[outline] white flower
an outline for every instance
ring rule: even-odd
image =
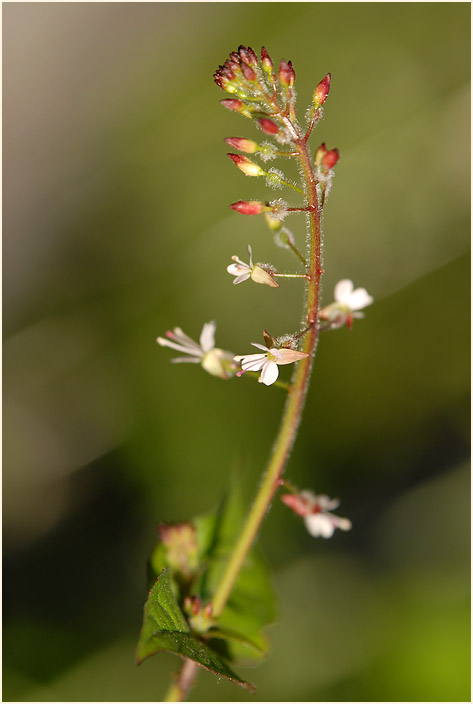
[[[250,263],[248,264],[239,259],[236,255],[232,256],[232,260],[236,263],[227,266],[227,272],[236,277],[233,282],[234,284],[238,284],[250,278],[257,283],[264,284],[274,287],[279,287],[279,285],[274,279],[271,270],[260,264],[253,264],[252,255],[252,250],[249,244],[248,248]]]
[[[200,343],[198,344],[184,333],[181,328],[177,327],[166,333],[166,338],[158,337],[157,342],[162,346],[168,347],[183,353],[188,356],[174,358],[170,361],[174,363],[193,363],[200,364],[209,373],[220,378],[227,379],[235,373],[235,365],[232,360],[234,354],[215,347],[215,337],[216,323],[214,321],[204,324],[200,337]]]
[[[278,365],[284,365],[296,362],[308,356],[307,353],[301,352],[286,348],[279,348],[274,347],[270,349],[267,347],[257,343],[250,343],[265,353],[261,354],[241,355],[233,358],[236,362],[241,362],[242,371],[237,373],[237,376],[241,376],[245,371],[262,371],[258,381],[268,386],[272,384],[277,380],[279,373]]]
[[[339,503],[339,499],[331,499],[326,495],[317,495],[310,491],[306,490],[295,494],[286,494],[281,497],[282,501],[291,508],[294,512],[303,517],[307,529],[310,534],[315,537],[331,538],[336,528],[346,531],[351,529],[352,525],[350,519],[338,517],[329,511],[338,507]]]
[[[329,322],[331,328],[339,328],[346,324],[350,328],[354,318],[363,318],[364,314],[359,311],[374,302],[374,300],[363,287],[355,289],[352,280],[345,279],[338,282],[335,287],[334,292],[335,302],[324,308],[320,312],[320,318]]]

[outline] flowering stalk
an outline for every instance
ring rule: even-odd
[[[219,617],[223,610],[243,564],[257,534],[264,517],[278,488],[290,452],[294,444],[309,384],[311,368],[318,340],[318,329],[317,325],[320,295],[321,265],[321,243],[322,237],[319,205],[315,178],[308,149],[303,138],[298,136],[294,143],[297,148],[297,157],[304,176],[310,230],[308,283],[305,306],[305,318],[309,327],[306,333],[302,350],[308,356],[301,360],[295,369],[281,423],[264,479],[231,558],[223,575],[213,599],[213,612],[215,617]],[[291,124],[291,128],[295,131],[295,127]]]
[[[242,569],[262,523],[277,490],[285,485],[291,493],[282,496],[282,501],[298,515],[303,517],[308,531],[315,537],[329,538],[336,528],[351,529],[350,519],[337,517],[329,510],[338,506],[338,500],[307,490],[300,492],[282,477],[298,431],[320,331],[352,326],[353,318],[364,317],[360,310],[374,301],[364,288],[355,289],[350,279],[340,280],[335,289],[335,302],[321,309],[322,245],[321,213],[331,186],[334,168],[339,158],[339,151],[320,145],[312,162],[308,146],[309,136],[320,118],[330,89],[330,74],[320,81],[314,93],[313,104],[307,114],[308,127],[304,133],[297,120],[295,110],[295,73],[291,62],[282,61],[277,72],[267,51],[263,47],[260,62],[253,49],[240,46],[215,73],[215,83],[232,97],[221,101],[225,107],[253,120],[259,129],[281,144],[289,144],[289,151],[281,151],[271,143],[259,144],[253,140],[237,137],[226,139],[227,144],[247,154],[258,155],[264,162],[277,156],[296,158],[302,178],[301,188],[292,183],[277,169],[266,169],[242,154],[227,154],[241,172],[250,177],[264,177],[268,185],[275,188],[288,187],[304,196],[304,205],[290,207],[281,199],[266,202],[253,200],[235,202],[229,207],[243,215],[262,215],[279,245],[292,251],[304,268],[304,273],[280,274],[271,265],[253,262],[252,248],[248,245],[249,265],[234,255],[227,269],[236,284],[249,280],[276,289],[281,288],[275,277],[305,279],[304,324],[299,332],[276,339],[264,330],[265,345],[251,343],[261,351],[257,354],[237,355],[215,347],[215,322],[205,324],[198,344],[178,327],[159,338],[157,343],[186,354],[171,361],[199,364],[208,373],[226,380],[251,372],[261,372],[258,381],[267,386],[277,384],[286,389],[288,394],[277,436],[259,490],[221,577],[208,594],[202,593],[206,606],[193,589],[200,569],[204,569],[196,537],[196,524],[190,523],[162,529],[161,535],[165,550],[157,556],[156,583],[145,606],[145,617],[137,656],[138,662],[160,650],[171,650],[185,659],[164,701],[183,701],[192,687],[199,664],[248,688],[253,686],[239,679],[207,644],[214,638],[225,638],[219,622]],[[294,235],[281,223],[287,216],[299,212],[305,213],[308,228],[307,253],[304,257],[296,246]],[[279,365],[296,364],[290,385],[278,381]],[[171,630],[175,635],[171,644],[167,638]],[[171,589],[172,578],[177,595]]]

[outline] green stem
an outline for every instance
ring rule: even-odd
[[[189,659],[184,659],[183,663],[180,669],[174,677],[174,681],[169,688],[163,702],[178,702],[185,701],[189,692],[193,685],[196,676],[197,670],[199,666],[196,662]]]
[[[309,356],[298,363],[293,378],[280,427],[265,476],[237,543],[213,598],[213,614],[216,618],[222,613],[246,558],[258,533],[261,524],[278,487],[291,450],[294,444],[309,384],[311,367],[318,339],[318,330],[317,321],[319,306],[321,267],[321,236],[320,217],[315,178],[305,140],[298,136],[295,141],[298,151],[298,158],[304,177],[310,226],[309,277],[306,304],[306,318],[309,328],[305,336],[302,350]],[[292,131],[296,131],[291,122]]]

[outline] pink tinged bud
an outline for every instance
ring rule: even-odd
[[[242,155],[228,153],[230,154],[226,154],[245,175],[254,177],[265,176],[266,172],[257,164],[253,162],[246,157]]]
[[[213,609],[212,603],[209,602],[205,607],[203,611],[205,617],[209,619],[212,617]]]
[[[330,169],[334,167],[338,161],[340,156],[338,149],[334,149],[326,152],[322,159],[322,164],[326,169]]]
[[[221,104],[228,109],[233,111],[240,112],[244,109],[244,105],[242,101],[241,100],[229,98],[230,99],[224,99],[220,101]]]
[[[265,204],[259,201],[239,201],[230,205],[230,208],[242,214],[249,215],[257,215],[262,213],[266,208]]]
[[[252,68],[245,63],[246,62],[241,62],[241,67],[242,73],[245,79],[252,82],[256,80],[256,75]]]
[[[314,102],[316,107],[320,107],[325,101],[328,95],[330,87],[331,79],[331,75],[329,72],[320,82],[317,87],[314,93]]]
[[[259,146],[255,141],[242,138],[226,138],[224,141],[230,146],[246,153],[254,153],[259,150]]]
[[[282,60],[280,64],[278,75],[279,81],[283,87],[293,87],[295,80],[295,73],[292,67],[292,63]]]
[[[279,131],[279,129],[275,123],[271,120],[266,118],[258,119],[258,122],[261,128],[266,134],[273,135],[277,134]]]
[[[274,65],[265,47],[262,47],[261,52],[261,59],[263,68],[267,73],[271,73],[273,71]]]
[[[307,501],[302,497],[298,494],[285,494],[281,496],[281,500],[290,508],[297,514],[304,517],[309,514],[309,506]]]
[[[250,66],[257,66],[257,58],[253,50],[249,47],[247,48],[240,44],[238,51],[240,59],[244,62]]]

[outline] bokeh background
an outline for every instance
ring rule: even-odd
[[[178,660],[162,654],[135,668],[134,653],[145,596],[146,559],[155,543],[157,522],[187,519],[214,507],[234,470],[249,501],[265,463],[281,413],[284,393],[244,378],[223,383],[195,366],[170,366],[170,351],[157,347],[155,338],[177,324],[195,338],[206,320],[217,319],[217,344],[236,353],[249,352],[264,326],[276,335],[293,330],[301,316],[301,285],[290,281],[275,290],[248,284],[233,288],[225,268],[234,253],[244,258],[249,241],[257,259],[291,270],[290,254],[275,248],[262,220],[234,214],[227,205],[241,198],[268,197],[265,185],[243,177],[225,157],[224,136],[259,136],[249,121],[222,109],[211,74],[239,44],[267,47],[275,60],[293,60],[302,115],[319,80],[330,70],[333,83],[324,119],[311,140],[342,151],[334,186],[326,208],[324,302],[331,302],[334,282],[348,276],[377,299],[354,329],[323,335],[298,441],[287,474],[297,485],[342,498],[340,513],[353,519],[353,530],[326,541],[311,539],[298,518],[276,501],[258,541],[272,567],[280,603],[278,623],[270,629],[272,652],[264,666],[239,672],[257,684],[260,701],[469,701],[469,296],[470,8],[468,3],[282,3],[10,3],[3,5],[4,167],[4,470],[4,701],[159,701]],[[203,672],[193,693],[194,700],[252,700],[250,695]],[[302,244],[303,221],[290,222]]]

